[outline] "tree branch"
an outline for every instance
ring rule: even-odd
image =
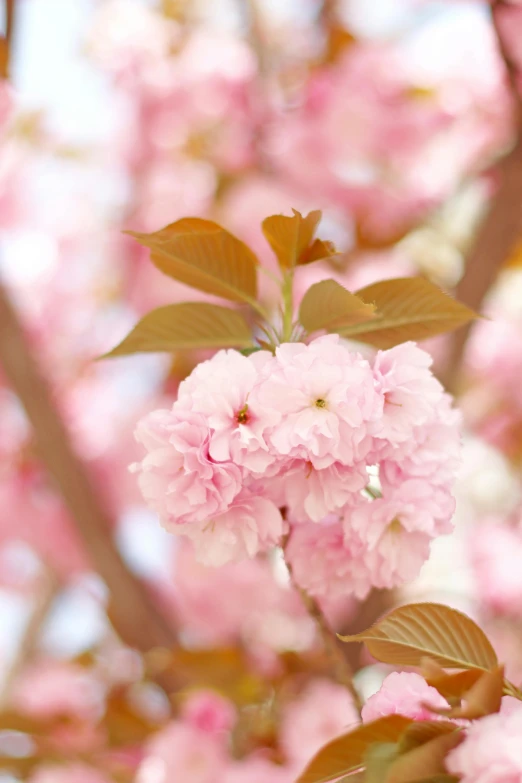
[[[156,647],[172,647],[177,643],[172,629],[158,611],[138,580],[127,568],[112,540],[111,531],[113,526],[94,489],[84,466],[72,448],[67,431],[54,405],[50,391],[35,361],[14,308],[4,287],[0,284],[0,360],[6,376],[24,407],[34,431],[39,455],[62,495],[94,567],[106,583],[110,593],[110,616],[116,631],[124,643],[141,651],[147,651]]]
[[[0,78],[7,79],[9,75],[11,56],[13,35],[15,26],[15,20],[16,0],[5,0],[4,8],[6,28],[4,37],[0,38]]]
[[[359,694],[353,682],[353,675],[348,660],[344,654],[341,644],[332,630],[316,600],[311,596],[296,582],[291,564],[286,557],[286,545],[289,539],[289,535],[287,535],[282,545],[285,556],[285,561],[293,588],[297,591],[308,613],[316,623],[326,652],[330,659],[335,678],[340,684],[345,686],[351,695],[355,706],[360,715],[363,703]]]
[[[515,112],[516,140],[513,148],[502,160],[498,167],[499,185],[476,236],[473,247],[467,260],[465,273],[456,290],[456,298],[475,310],[480,311],[483,300],[507,258],[515,247],[522,232],[522,99],[518,84],[519,76],[516,65],[507,49],[499,28],[499,15],[506,6],[505,0],[496,0],[492,6],[492,17],[497,37],[499,50],[505,64],[506,72],[512,92]],[[473,325],[458,330],[452,337],[446,366],[442,374],[442,379],[450,391],[455,391],[458,385],[460,370],[467,340]]]
[[[32,658],[37,649],[42,629],[60,589],[60,584],[56,576],[50,569],[46,569],[44,576],[44,582],[37,597],[25,628],[15,656],[4,678],[0,693],[0,709],[4,708],[8,701],[11,693],[11,689],[18,676],[23,670],[25,666]]]

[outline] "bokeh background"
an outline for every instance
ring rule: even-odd
[[[123,230],[152,231],[185,215],[208,216],[246,240],[269,268],[274,264],[259,228],[264,216],[291,209],[322,209],[320,236],[334,240],[342,256],[301,270],[296,291],[332,275],[351,290],[383,278],[422,274],[488,315],[468,334],[429,342],[438,374],[458,396],[465,418],[464,461],[457,489],[456,533],[437,541],[418,580],[396,595],[373,594],[362,606],[349,598],[324,608],[336,630],[361,629],[392,605],[409,600],[437,600],[467,611],[486,628],[515,683],[522,680],[522,526],[520,473],[522,452],[522,164],[518,64],[522,65],[522,5],[516,2],[395,0],[20,0],[5,4],[13,25],[8,37],[9,79],[0,80],[0,277],[3,290],[0,321],[0,780],[84,783],[115,781],[209,783],[290,781],[309,752],[349,723],[351,713],[329,676],[310,621],[290,588],[279,558],[213,571],[196,565],[191,551],[163,532],[142,501],[127,466],[141,455],[132,435],[138,417],[174,398],[177,385],[202,356],[156,355],[96,362],[152,307],[198,296],[161,274]],[[65,499],[48,451],[62,453],[62,434],[46,415],[48,401],[63,425],[76,456],[70,476],[88,476],[91,498],[86,515],[80,490]],[[219,716],[219,731],[232,731],[224,705],[197,704],[198,696],[226,698],[236,712],[225,777],[219,777],[215,736],[200,715]],[[350,653],[359,689],[369,696],[386,673],[357,649]],[[188,726],[205,762],[187,761],[181,750]],[[196,703],[179,717],[179,695],[189,691]],[[40,368],[36,384],[26,369],[31,355]],[[275,294],[268,280],[261,294],[269,306]],[[32,419],[48,442],[43,455]],[[156,619],[140,626],[148,606]]]

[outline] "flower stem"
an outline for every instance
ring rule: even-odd
[[[294,576],[292,567],[286,555],[286,548],[289,538],[289,533],[283,540],[282,545],[285,561],[293,588],[297,591],[308,613],[316,623],[321,637],[324,648],[331,661],[333,674],[338,682],[347,688],[351,695],[357,711],[361,714],[363,703],[353,681],[353,675],[348,661],[343,653],[341,646],[335,634],[329,625],[324,614],[316,600],[300,587]]]
[[[282,339],[283,342],[290,342],[292,337],[293,325],[293,270],[285,271],[282,288],[283,304],[283,316]]]

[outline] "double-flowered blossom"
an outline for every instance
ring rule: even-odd
[[[415,577],[428,556],[431,539],[450,530],[454,504],[450,488],[460,460],[459,416],[430,369],[431,358],[413,343],[405,343],[368,359],[350,348],[338,335],[327,335],[306,343],[283,343],[272,353],[260,350],[248,356],[226,349],[199,365],[182,384],[171,410],[154,411],[138,424],[137,437],[148,453],[136,468],[143,495],[169,531],[191,538],[200,561],[213,566],[256,556],[287,539],[287,557],[298,583],[313,595],[326,598],[349,593],[362,599],[372,587],[389,588]]]
[[[447,756],[446,765],[449,772],[458,776],[462,783],[514,783],[522,779],[522,706],[519,701],[511,700],[509,705],[503,705],[500,713],[489,715],[473,723],[466,729],[464,741]]]
[[[416,721],[442,719],[435,713],[429,710],[429,705],[435,709],[449,709],[449,704],[434,687],[428,685],[420,675],[413,672],[393,672],[385,678],[380,689],[367,700],[362,710],[362,716],[363,722],[370,722],[388,715],[399,714],[409,717]]]

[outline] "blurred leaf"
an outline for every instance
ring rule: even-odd
[[[409,340],[420,341],[457,328],[478,317],[472,310],[455,300],[432,283],[423,278],[396,278],[375,283],[356,292],[357,297],[377,308],[375,316],[371,321],[344,327],[340,332],[345,337],[367,343],[379,348],[385,349]]]
[[[317,254],[323,251],[328,255],[332,255],[331,246],[321,242],[314,247],[309,247],[312,243],[315,231],[322,215],[319,210],[313,211],[304,217],[297,210],[293,210],[293,216],[276,215],[268,217],[262,222],[262,229],[265,236],[277,258],[282,269],[290,269],[301,263],[307,263],[326,256]],[[307,251],[312,256],[307,259]]]
[[[355,44],[357,39],[345,28],[337,24],[332,24],[328,26],[327,37],[327,44],[323,59],[324,64],[335,64],[345,52]]]
[[[124,691],[118,689],[107,695],[106,708],[101,724],[107,733],[110,748],[135,745],[140,745],[152,734],[160,728],[161,724],[147,720],[144,716],[139,714],[129,701]]]
[[[410,783],[441,774],[446,774],[445,760],[447,753],[458,745],[465,738],[461,731],[456,730],[452,733],[447,733],[415,748],[401,756],[393,762],[386,776],[382,783]]]
[[[8,79],[9,63],[9,47],[7,41],[4,37],[0,36],[0,79]]]
[[[150,312],[139,322],[124,340],[103,358],[108,358],[142,352],[172,352],[188,349],[246,347],[252,345],[252,335],[249,325],[239,312],[225,307],[201,302],[188,302],[164,306]]]
[[[443,605],[432,603],[420,603],[399,607],[383,617],[370,628],[355,635],[340,637],[343,641],[365,643],[370,653],[377,659],[386,663],[409,666],[419,666],[426,655],[442,666],[461,669],[476,668],[488,671],[498,666],[496,654],[484,633],[472,620],[462,613]]]
[[[155,651],[145,657],[149,673],[154,676],[159,669],[163,672],[174,671],[179,688],[208,687],[216,689],[238,704],[253,704],[266,694],[268,683],[253,672],[246,657],[239,649],[232,647],[200,650],[190,650],[160,651],[161,657],[159,664]]]
[[[411,719],[398,715],[390,715],[368,724],[359,726],[350,732],[331,741],[318,752],[298,779],[297,783],[325,783],[336,780],[340,777],[363,766],[365,753],[372,744],[382,742],[396,742],[410,723]]]
[[[446,709],[432,709],[438,714],[452,718],[477,719],[499,711],[504,690],[504,666],[499,666],[491,671],[483,672],[479,679],[472,685],[470,689],[462,694],[464,704]]]
[[[514,247],[507,259],[504,265],[508,268],[518,268],[522,267],[522,241],[519,241]]]
[[[399,745],[401,753],[408,752],[440,736],[452,733],[456,730],[457,726],[452,722],[440,720],[431,720],[412,723],[406,730],[400,740]]]
[[[10,773],[24,779],[39,765],[44,763],[45,759],[34,757],[13,757],[0,754],[0,772],[5,773]]]
[[[375,317],[375,307],[366,303],[332,279],[328,279],[312,285],[307,291],[302,300],[299,312],[299,319],[302,325],[310,332],[322,329],[335,332],[355,324],[367,321]]]
[[[127,232],[143,245],[151,250],[151,260],[162,272],[179,281],[202,291],[237,302],[255,300],[257,293],[256,267],[258,263],[256,256],[245,244],[216,223],[198,218],[183,218],[156,232],[150,234]]]
[[[31,735],[39,735],[43,734],[51,728],[57,721],[55,718],[46,720],[33,718],[21,714],[12,710],[5,710],[0,713],[0,731],[12,731],[19,732]]]

